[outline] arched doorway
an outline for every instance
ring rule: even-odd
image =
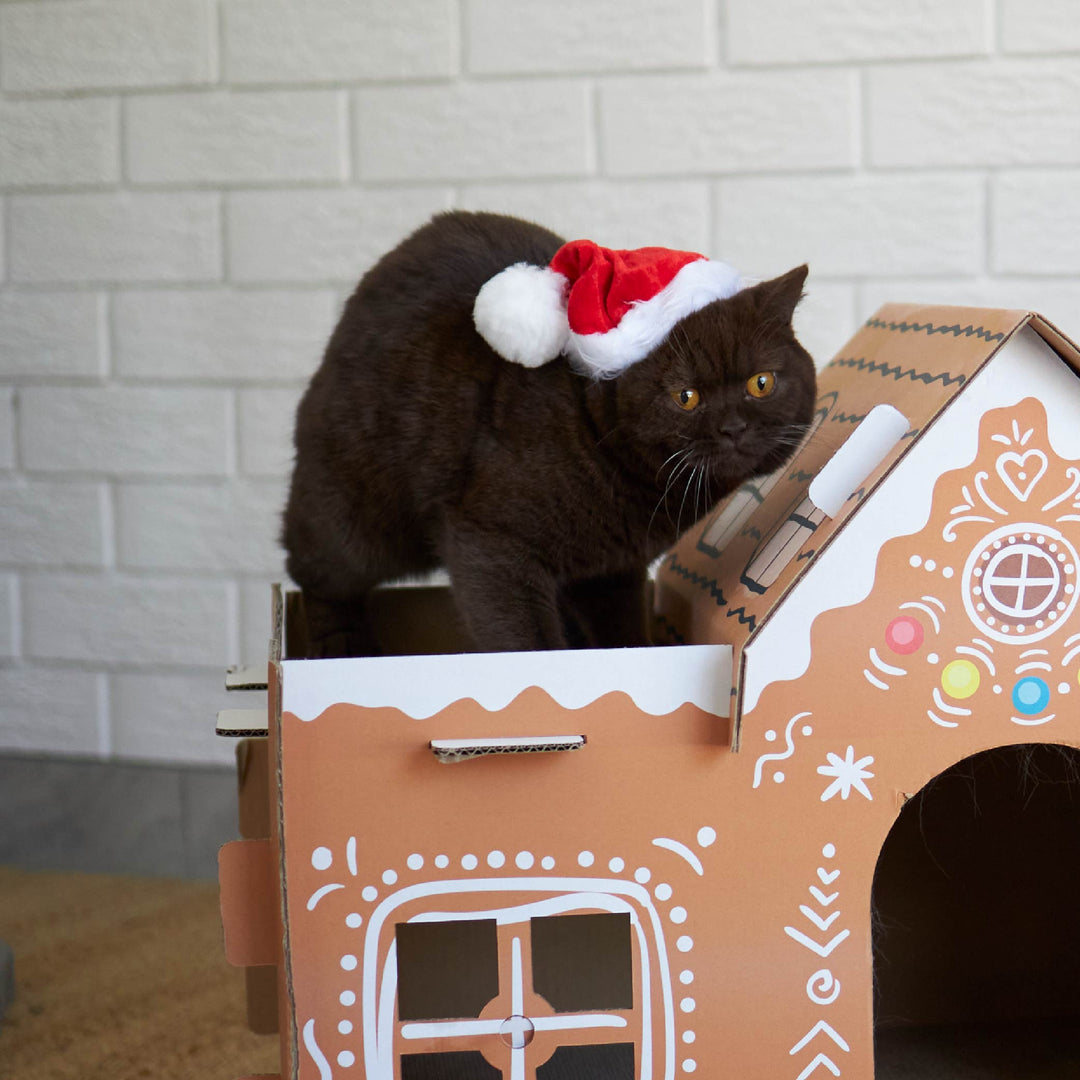
[[[875,873],[873,915],[876,1080],[960,1080],[1043,1080],[1080,1076],[1080,750],[1050,743],[998,748],[967,758],[936,777],[906,803],[883,845]]]

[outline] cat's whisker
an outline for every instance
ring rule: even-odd
[[[656,515],[661,505],[667,506],[668,496],[682,471],[686,468],[689,458],[693,451],[693,447],[679,449],[666,460],[670,461],[677,457],[681,459],[673,467],[665,486],[650,516],[646,531],[646,537],[650,536],[653,523]],[[669,523],[671,522],[670,511],[666,510]]]
[[[658,479],[661,472],[667,464],[677,457],[687,454],[691,452],[691,448],[681,448],[672,454],[661,464],[656,473],[656,478]]]
[[[688,476],[680,506],[676,523],[676,531],[677,535],[681,535],[681,520],[686,501],[688,495],[692,484],[700,466],[700,462],[695,462],[692,470]]]

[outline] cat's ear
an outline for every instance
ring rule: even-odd
[[[776,278],[763,282],[755,287],[759,292],[765,311],[788,324],[793,317],[794,311],[803,294],[803,289],[808,273],[808,266],[804,264]]]

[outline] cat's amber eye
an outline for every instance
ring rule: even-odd
[[[696,389],[690,388],[686,388],[672,392],[671,397],[679,407],[688,412],[694,410],[700,403],[700,394]]]
[[[773,372],[759,372],[747,380],[746,387],[748,392],[752,397],[760,399],[768,397],[774,392],[776,385],[776,378]]]

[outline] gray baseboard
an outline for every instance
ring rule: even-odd
[[[169,767],[156,765],[7,755],[0,757],[0,863],[25,868],[209,879],[217,878],[217,850],[221,844],[238,836],[235,772],[227,767]]]

